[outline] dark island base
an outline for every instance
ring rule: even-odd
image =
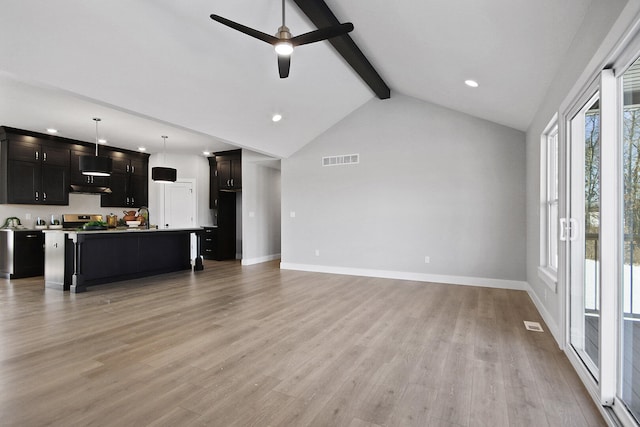
[[[45,286],[77,293],[86,291],[89,286],[126,280],[191,269],[190,250],[190,236],[193,230],[168,231],[164,230],[160,232],[102,233],[82,233],[66,235],[47,236],[48,244],[61,249],[60,256],[64,251],[64,274],[58,267],[56,280],[53,273],[48,276],[45,270]],[[201,257],[197,257],[194,264],[194,270],[203,270]],[[50,251],[46,256],[53,255]]]

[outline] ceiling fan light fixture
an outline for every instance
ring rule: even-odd
[[[469,80],[465,80],[465,84],[470,87],[475,88],[477,88],[479,86],[478,82],[474,80],[468,79]]]
[[[282,55],[287,56],[291,55],[293,51],[293,46],[290,42],[286,41],[282,41],[275,44],[275,50],[278,55]]]
[[[274,114],[272,117],[272,121],[274,122],[278,122],[282,120],[282,118],[283,118],[281,114]]]

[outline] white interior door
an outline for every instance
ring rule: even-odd
[[[188,228],[195,227],[196,223],[196,202],[194,189],[195,185],[194,181],[183,180],[164,185],[165,210],[164,215],[164,228]],[[196,236],[192,234],[191,239],[191,260],[198,256],[197,251],[197,247]]]
[[[178,228],[191,227],[195,226],[195,215],[196,209],[194,191],[194,183],[189,181],[177,181],[174,183],[165,185],[164,191],[165,197],[165,205],[164,228]]]

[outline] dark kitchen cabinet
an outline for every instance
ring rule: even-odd
[[[204,231],[201,238],[201,254],[203,258],[213,260],[217,259],[216,255],[217,235],[217,227],[203,227]]]
[[[210,167],[210,178],[209,182],[210,186],[209,189],[209,205],[210,209],[217,210],[218,204],[218,184],[216,162],[216,157],[209,157],[208,159]]]
[[[101,207],[139,207],[148,205],[148,155],[135,153],[129,153],[112,151],[107,155],[112,158],[113,168],[109,186],[113,193],[101,195]]]
[[[40,276],[44,274],[44,234],[38,230],[2,230],[0,233],[0,273],[12,279],[25,277]]]
[[[232,192],[222,192],[221,190],[220,195],[217,222],[216,247],[215,256],[215,260],[227,260],[236,258],[236,193]]]
[[[233,150],[231,151],[216,153],[215,157],[217,178],[219,191],[240,191],[242,188],[242,173],[241,150]]]
[[[68,145],[42,140],[33,136],[9,133],[4,129],[0,135],[1,145],[0,159],[1,163],[0,168],[0,203],[21,204],[68,205],[70,150]]]
[[[210,168],[210,208],[214,210],[213,214],[217,225],[215,232],[215,243],[213,253],[213,259],[220,260],[236,259],[236,194],[242,190],[242,163],[241,150],[228,151],[215,153],[215,157],[209,158]]]

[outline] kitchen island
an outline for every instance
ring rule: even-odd
[[[200,235],[203,228],[155,229],[131,228],[92,230],[45,230],[45,287],[78,293],[86,291],[88,286],[137,278],[183,270],[191,269],[190,250],[191,233],[197,236],[197,255],[193,267],[195,271],[203,269],[200,253]]]

